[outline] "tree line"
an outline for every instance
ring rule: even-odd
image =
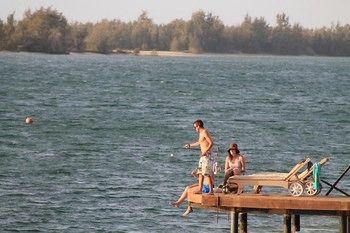
[[[0,19],[0,50],[54,53],[87,52],[108,53],[129,50],[137,51],[144,50],[187,51],[193,53],[211,52],[216,53],[241,53],[264,54],[305,55],[350,56],[350,25],[335,24],[329,28],[309,29],[303,27],[299,24],[291,24],[287,15],[283,13],[276,16],[276,26],[270,26],[263,17],[252,18],[247,14],[241,24],[234,26],[225,26],[218,16],[200,11],[194,12],[189,20],[176,19],[167,24],[155,24],[145,11],[135,21],[126,22],[119,20],[105,20],[95,23],[68,23],[67,19],[62,14],[51,8],[41,8],[33,12],[27,10],[20,21],[16,21],[12,12],[5,21]]]

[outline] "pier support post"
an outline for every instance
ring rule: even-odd
[[[231,211],[230,214],[231,223],[230,226],[230,233],[238,233],[238,213],[233,211]]]
[[[247,233],[247,213],[241,213],[239,214],[240,220],[240,233]]]
[[[348,217],[344,211],[342,214],[341,212],[340,219],[340,233],[349,233],[348,228],[350,228],[346,225],[348,225]]]
[[[291,233],[291,214],[284,214],[284,231],[282,232],[287,233]]]
[[[299,232],[300,230],[300,216],[299,214],[295,214],[294,216],[293,214],[293,219],[292,232]]]

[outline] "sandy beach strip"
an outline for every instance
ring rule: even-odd
[[[181,52],[167,51],[161,51],[151,50],[149,51],[141,50],[138,55],[143,56],[156,56],[167,57],[165,56],[172,57],[191,57],[198,56],[198,54],[189,53],[185,52]]]

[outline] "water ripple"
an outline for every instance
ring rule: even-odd
[[[170,58],[119,56],[105,56],[94,54],[75,54],[68,56],[22,53],[0,53],[0,121],[0,225],[3,232],[229,232],[229,225],[226,214],[220,214],[216,223],[216,214],[198,210],[185,220],[179,217],[186,206],[176,209],[171,208],[168,202],[177,198],[185,186],[194,182],[189,173],[197,165],[198,151],[183,150],[182,145],[197,138],[191,123],[197,118],[202,118],[210,131],[220,152],[221,166],[228,144],[235,140],[248,160],[248,173],[267,170],[288,171],[295,162],[309,154],[316,161],[328,153],[332,157],[324,173],[330,181],[335,179],[349,162],[350,76],[350,58],[253,56],[240,55],[230,56],[202,56],[194,58]],[[255,232],[279,232],[281,225],[281,216],[269,215],[250,215],[250,231]],[[321,219],[309,215],[302,225],[304,232],[336,232],[338,222],[337,218]],[[34,115],[34,125],[24,125],[23,120],[26,115]],[[345,190],[350,190],[349,178],[338,184]],[[272,192],[285,192],[285,190],[267,189]],[[216,180],[223,180],[222,173]]]

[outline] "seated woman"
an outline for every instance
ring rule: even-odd
[[[241,155],[239,150],[237,144],[233,143],[235,144],[231,144],[228,150],[228,155],[225,160],[225,174],[223,186],[224,185],[225,187],[230,176],[237,175],[243,175],[245,171],[245,159],[244,155]]]
[[[196,184],[191,185],[187,186],[177,201],[171,202],[171,205],[174,207],[179,207],[187,198],[190,192],[191,193],[196,193],[209,194],[211,191],[211,186],[210,188],[211,181],[209,176],[204,176],[202,190],[200,190],[200,186],[198,183]],[[191,206],[188,206],[185,212],[184,212],[182,216],[185,217],[192,212],[193,212],[193,210]],[[198,179],[202,176],[201,173],[197,173],[197,171],[195,175],[196,175]],[[193,172],[192,175],[194,175]]]

